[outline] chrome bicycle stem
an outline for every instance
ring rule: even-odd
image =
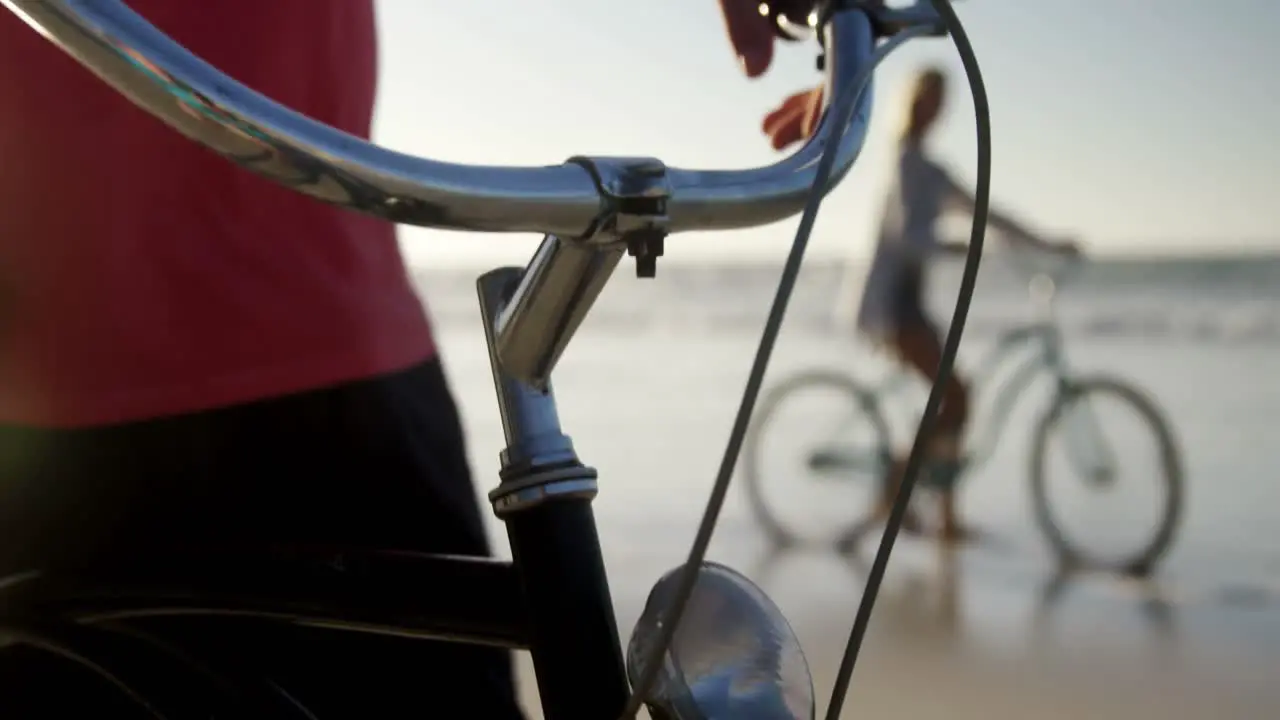
[[[693,229],[720,229],[761,225],[795,212],[795,202],[811,188],[817,163],[831,135],[832,120],[825,114],[812,140],[798,153],[769,168],[744,171],[693,171],[667,168],[661,161],[649,158],[573,158],[569,162],[588,170],[609,212],[597,220],[590,233],[578,239],[548,234],[531,261],[512,300],[497,319],[496,351],[506,371],[535,387],[542,387],[625,251],[635,258],[639,277],[653,277],[668,234]],[[836,60],[828,70],[828,98],[856,91],[852,83],[875,49],[875,37],[868,17],[859,11],[836,13],[824,28],[827,53]],[[857,136],[857,142],[843,142],[827,190],[838,184],[857,158],[872,110],[870,92],[860,97],[849,134]]]
[[[598,184],[599,191],[616,210],[588,239],[567,239],[553,234],[545,237],[493,327],[495,351],[505,371],[536,388],[543,387],[560,356],[626,251],[636,259],[638,275],[652,278],[670,228],[666,211],[671,195],[664,165],[656,159],[604,159],[576,158],[571,161],[587,169]]]
[[[499,326],[512,304],[520,300],[528,275],[517,268],[502,268],[482,275],[477,283],[490,360],[506,443],[501,455],[500,485],[488,495],[495,512],[505,523],[523,595],[523,605],[529,621],[530,649],[545,716],[550,720],[562,717],[605,718],[618,717],[627,699],[628,688],[607,576],[591,505],[597,491],[596,472],[579,461],[569,437],[562,432],[549,377],[536,389],[506,371],[499,353]],[[543,250],[563,248],[556,237],[548,235]]]

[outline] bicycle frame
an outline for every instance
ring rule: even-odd
[[[1003,369],[1006,379],[992,391],[992,399],[986,403],[968,445],[968,465],[978,465],[989,459],[1017,402],[1038,376],[1048,373],[1061,385],[1066,382],[1067,366],[1062,344],[1061,331],[1054,322],[1045,321],[1003,332],[978,367],[984,368],[974,379],[973,386],[981,397]],[[1029,346],[1033,349],[1030,355],[1019,361],[1017,354]]]
[[[598,489],[596,472],[580,462],[558,419],[550,377],[555,364],[624,253],[636,258],[638,275],[651,276],[668,233],[759,226],[799,212],[815,180],[815,166],[833,132],[827,115],[803,149],[771,167],[739,171],[682,171],[645,158],[575,158],[557,167],[509,168],[457,166],[394,153],[305,118],[262,97],[191,55],[117,0],[0,0],[3,4],[125,96],[181,133],[251,170],[313,197],[400,223],[484,232],[542,232],[546,237],[526,268],[502,268],[479,277],[477,287],[507,448],[501,453],[500,485],[488,497],[506,526],[514,562],[377,552],[283,550],[272,557],[190,563],[184,560],[148,574],[63,578],[34,573],[0,582],[8,615],[82,627],[135,618],[180,614],[262,618],[351,631],[396,634],[529,649],[545,717],[602,719],[621,715],[629,690],[591,503]],[[856,100],[855,119],[840,143],[829,189],[845,176],[858,156],[870,120],[871,96],[854,80],[868,76],[878,32],[919,18],[882,8],[873,25],[874,2],[832,2],[823,31],[829,101]],[[111,662],[144,663],[129,656]]]
[[[989,459],[1017,402],[1038,376],[1046,373],[1052,376],[1060,386],[1065,383],[1068,370],[1059,327],[1051,319],[1037,322],[1002,332],[977,365],[981,369],[971,380],[971,391],[976,398],[988,396],[987,390],[999,376],[1005,375],[1006,379],[990,393],[991,399],[980,404],[966,450],[966,467],[974,467]],[[875,394],[882,396],[894,394],[905,388],[912,377],[905,373],[896,373],[875,389]],[[1031,354],[1019,360],[1019,355],[1028,347],[1034,348]]]
[[[141,618],[180,615],[220,616],[284,621],[312,627],[503,646],[531,651],[545,717],[619,717],[629,691],[607,578],[590,503],[597,492],[596,472],[580,463],[569,438],[562,432],[549,379],[537,390],[509,375],[499,362],[498,321],[526,274],[521,268],[504,268],[485,274],[477,283],[507,448],[501,453],[501,483],[489,496],[495,513],[505,521],[514,561],[370,551],[282,549],[273,556],[260,558],[220,558],[147,567],[145,574],[116,569],[110,578],[26,576],[1,583],[9,615],[94,625]],[[132,658],[113,658],[113,669]]]

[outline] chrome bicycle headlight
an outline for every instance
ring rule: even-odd
[[[680,720],[812,720],[815,714],[814,688],[809,668],[798,639],[779,609],[762,590],[741,574],[723,565],[708,562],[702,564],[694,590],[652,690],[643,699],[653,717]],[[661,620],[674,598],[682,567],[666,573],[653,587],[630,639],[627,655],[628,676],[635,685],[643,670],[641,666],[660,634]]]

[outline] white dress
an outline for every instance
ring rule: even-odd
[[[918,145],[902,143],[897,161],[895,177],[887,200],[876,249],[865,280],[855,326],[863,334],[876,341],[881,341],[894,333],[900,313],[902,283],[909,273],[920,270],[930,255],[938,249],[936,225],[948,202],[959,199],[960,191],[943,168],[926,157]]]

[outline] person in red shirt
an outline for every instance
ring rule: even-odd
[[[0,575],[32,568],[97,565],[166,548],[291,543],[388,547],[476,556],[491,554],[469,473],[463,434],[422,303],[411,286],[391,224],[303,197],[238,167],[174,132],[121,97],[7,11],[0,11],[0,479]],[[369,137],[377,67],[372,0],[224,0],[212,3],[130,0],[131,7],[183,45],[240,81],[292,108],[357,136]],[[320,717],[422,716],[446,691],[483,717],[519,717],[509,655],[501,650],[292,629],[252,628],[245,654]],[[16,702],[22,676],[43,668],[33,653],[0,652],[1,702]],[[223,624],[214,632],[165,627],[195,645],[232,631]],[[43,711],[69,717],[48,697]]]
[[[477,556],[491,553],[468,469],[463,431],[423,306],[410,284],[391,224],[292,193],[190,142],[121,97],[9,13],[0,11],[0,527],[0,577],[27,570],[95,566],[166,550],[284,543],[383,547]],[[224,0],[204,3],[130,0],[130,7],[206,61],[284,105],[357,136],[368,137],[375,97],[377,48],[372,0]],[[191,624],[165,628],[194,645],[242,642],[250,660],[320,717],[425,716],[445,697],[464,698],[469,715],[519,718],[509,654],[501,650],[284,628],[253,628],[246,638]],[[749,77],[764,72],[774,40],[754,1],[721,0],[731,39]],[[32,653],[0,652],[0,705],[34,690],[32,678],[55,670]],[[40,698],[49,717],[70,716],[53,695]]]

